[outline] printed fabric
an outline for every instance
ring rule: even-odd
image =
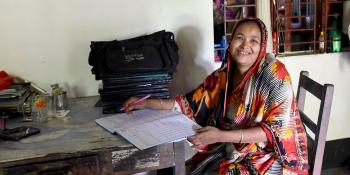
[[[308,174],[308,158],[306,134],[301,122],[293,92],[291,83],[291,79],[283,63],[274,58],[266,57],[265,50],[267,36],[264,24],[258,19],[245,19],[241,21],[250,20],[256,22],[260,27],[262,34],[261,49],[258,58],[248,71],[235,89],[231,88],[234,74],[232,68],[235,64],[229,54],[227,59],[220,68],[207,77],[204,82],[195,89],[183,96],[176,96],[176,102],[183,113],[202,126],[214,126],[223,130],[244,129],[260,126],[266,134],[268,141],[259,143],[230,143],[225,146],[232,148],[227,150],[228,157],[220,163],[218,170],[220,174],[270,174],[269,168],[274,167],[279,163],[282,168],[281,170],[282,174]],[[209,153],[197,153],[190,161],[195,164],[199,162],[209,155]],[[209,152],[214,148],[216,144],[208,146],[206,151]]]

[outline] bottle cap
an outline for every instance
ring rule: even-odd
[[[51,88],[55,88],[59,87],[59,84],[57,83],[53,83],[55,84],[51,84]]]

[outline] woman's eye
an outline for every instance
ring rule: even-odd
[[[243,40],[243,37],[241,36],[237,36],[236,35],[235,40]]]
[[[252,43],[256,44],[260,44],[261,43],[257,40],[252,40]]]

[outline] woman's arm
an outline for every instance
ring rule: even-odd
[[[267,141],[267,138],[265,133],[262,128],[258,126],[253,128],[234,130],[224,131],[226,130],[221,130],[217,128],[208,126],[203,128],[198,129],[196,134],[192,136],[188,137],[188,141],[190,141],[196,148],[200,148],[206,145],[207,145],[219,142],[232,143],[255,143]]]
[[[150,99],[146,101],[146,108],[156,109],[165,110],[169,110],[173,108],[174,104],[174,99]]]
[[[132,97],[131,96],[124,104],[124,109],[127,113],[134,109],[142,109],[147,108],[156,109],[169,110],[173,108],[174,104],[174,99],[148,99],[142,102],[136,104],[132,104],[140,98]]]
[[[259,126],[253,128],[234,130],[226,131],[222,131],[222,134],[219,140],[221,142],[225,142],[244,143],[255,143],[268,141],[265,133],[261,127]]]

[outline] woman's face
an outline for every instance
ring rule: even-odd
[[[254,22],[246,22],[240,25],[239,25],[235,32],[231,42],[230,48],[230,52],[234,61],[235,61],[238,67],[247,70],[253,65],[257,58],[260,51],[261,43],[261,34],[259,26]]]

